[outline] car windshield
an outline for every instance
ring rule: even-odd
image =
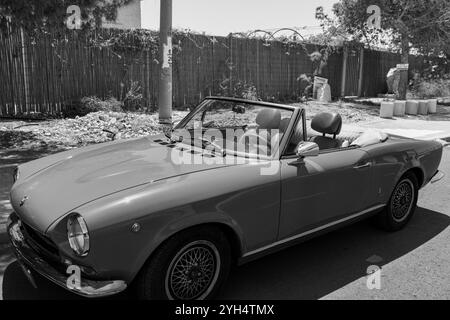
[[[247,157],[262,156],[271,157],[278,149],[283,136],[292,118],[293,111],[287,108],[262,105],[250,102],[243,102],[230,100],[206,99],[193,111],[176,126],[172,133],[172,139],[205,149],[211,149],[214,153],[224,156],[230,154]]]

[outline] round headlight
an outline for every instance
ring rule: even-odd
[[[70,216],[67,222],[67,229],[68,239],[70,246],[77,255],[81,256],[85,256],[88,254],[90,245],[89,242],[89,235],[88,231],[87,226],[82,216],[78,214],[73,214],[75,215]]]

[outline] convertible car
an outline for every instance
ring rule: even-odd
[[[114,141],[60,153],[21,165],[14,172],[14,183],[10,196],[14,212],[10,217],[8,231],[19,262],[32,283],[36,272],[66,289],[83,296],[96,297],[112,295],[132,287],[142,299],[207,299],[216,294],[225,280],[232,264],[240,264],[364,218],[372,217],[386,230],[395,231],[404,227],[412,217],[416,207],[419,188],[444,176],[438,169],[442,154],[442,145],[434,141],[422,141],[370,131],[352,136],[341,134],[342,120],[339,114],[321,113],[308,122],[303,107],[219,97],[208,97],[183,119],[163,134],[130,140]]]

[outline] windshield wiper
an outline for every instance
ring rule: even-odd
[[[205,138],[199,137],[194,137],[194,139],[200,140],[202,143],[202,148],[205,149],[209,146],[213,146],[215,151],[219,152],[219,155],[220,153],[222,157],[226,157],[226,152],[222,147],[215,143]]]

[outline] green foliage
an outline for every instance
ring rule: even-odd
[[[134,111],[143,110],[144,106],[144,100],[143,96],[141,92],[141,88],[138,82],[135,81],[131,82],[130,87],[125,96],[123,100],[123,109],[126,111]]]
[[[130,2],[132,0],[34,0],[2,0],[0,3],[0,28],[4,31],[8,30],[8,24],[14,27],[23,27],[30,35],[41,32],[46,32],[59,30],[65,27],[65,20],[71,14],[67,14],[67,8],[71,5],[78,5],[81,10],[82,26],[84,30],[99,27],[103,17],[109,20],[115,20],[117,15],[117,8]]]
[[[409,55],[412,48],[426,55],[448,55],[450,51],[450,0],[341,0],[332,7],[337,18],[335,22],[326,16],[323,20],[336,26],[345,33],[348,38],[358,41],[365,40],[368,45],[387,45],[392,49],[401,51],[401,63],[409,63]],[[381,11],[381,24],[380,29],[368,26],[367,21],[371,15],[366,10],[372,5],[377,5]],[[407,76],[401,72],[398,93],[398,99],[405,99],[408,82]]]
[[[307,98],[311,96],[312,96],[313,90],[313,80],[312,76],[308,76],[307,74],[301,74],[297,79],[300,85],[300,91],[302,94],[302,98]]]
[[[159,33],[150,30],[138,29],[128,29],[126,30],[111,30],[107,33],[101,33],[94,37],[90,37],[89,39],[92,46],[107,48],[111,48],[114,52],[119,53],[127,51],[134,51],[138,52],[145,51],[150,51],[154,57],[157,54],[159,45]]]
[[[448,70],[450,70],[448,66],[448,60],[443,58],[437,57],[424,57],[420,56],[421,59],[423,59],[422,64],[420,64],[419,70],[411,70],[416,74],[415,78],[419,77],[426,79],[435,79],[444,78],[448,76]]]
[[[82,98],[77,111],[75,115],[81,116],[85,115],[91,112],[104,111],[109,111],[120,112],[123,110],[122,106],[123,106],[122,102],[118,101],[116,98],[110,97],[105,100],[103,100],[95,96],[90,97],[86,97]]]
[[[415,80],[411,91],[412,95],[417,98],[429,98],[446,97],[450,97],[450,73],[441,78],[420,78]]]
[[[432,53],[437,54],[441,53],[445,54],[449,54],[450,30],[450,0],[356,0],[341,0],[333,6],[333,10],[337,18],[337,25],[341,27],[354,39],[360,40],[364,39],[370,44],[391,44],[395,47],[409,50],[409,45],[422,52],[427,54]],[[369,28],[366,23],[370,15],[366,11],[370,5],[378,5],[381,9],[381,29],[377,29]]]
[[[248,83],[244,81],[240,80],[231,80],[227,78],[222,81],[219,86],[219,95],[222,96],[241,98],[256,101],[260,100],[256,87],[252,83]]]

